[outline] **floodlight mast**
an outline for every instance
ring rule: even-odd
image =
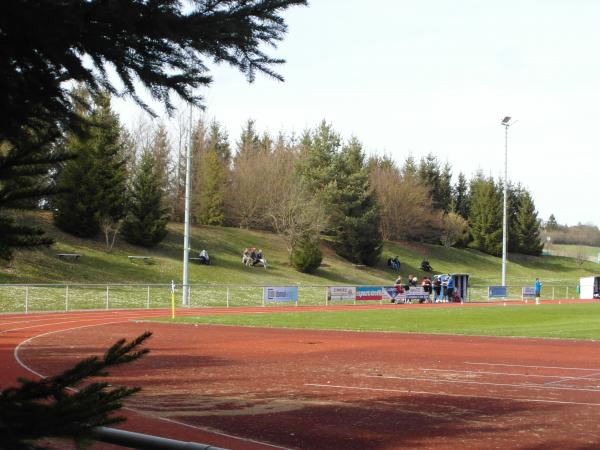
[[[507,253],[507,189],[508,185],[507,170],[507,160],[508,138],[508,128],[512,125],[510,116],[507,116],[502,120],[501,125],[505,127],[505,154],[504,163],[503,210],[503,230],[502,253],[502,280],[501,285],[506,287],[506,275]]]
[[[192,153],[193,138],[192,121],[192,104],[190,104],[189,129],[189,143],[187,147],[186,158],[185,194],[184,230],[183,272],[182,292],[183,296],[182,302],[184,306],[190,306],[189,297],[189,256],[190,234],[190,221],[191,199],[191,175]]]

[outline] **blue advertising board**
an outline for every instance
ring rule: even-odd
[[[263,300],[266,302],[298,302],[298,286],[278,286],[276,287],[263,287]]]
[[[489,286],[488,289],[488,298],[506,298],[507,296],[507,292],[508,290],[506,286]]]
[[[522,287],[522,299],[533,298],[535,298],[536,297],[535,288],[534,286],[524,286],[526,287]]]

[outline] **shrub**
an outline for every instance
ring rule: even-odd
[[[319,243],[311,240],[303,240],[296,245],[292,250],[291,255],[291,262],[295,269],[304,273],[312,273],[321,265],[322,259],[322,253],[319,246]]]

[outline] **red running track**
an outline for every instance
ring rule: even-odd
[[[143,386],[143,390],[128,402],[126,429],[232,448],[381,449],[404,448],[517,448],[526,449],[569,448],[573,449],[600,448],[600,342],[589,341],[441,336],[409,334],[273,329],[141,323],[136,319],[169,314],[164,311],[122,311],[0,316],[0,386],[7,387],[20,375],[52,375],[91,354],[99,354],[120,337],[132,338],[149,329],[155,334],[148,344],[152,351],[146,358],[111,372],[111,383]],[[230,313],[241,310],[202,310],[185,314]],[[287,310],[291,308],[268,308],[269,312]]]

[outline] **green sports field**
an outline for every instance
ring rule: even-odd
[[[175,321],[185,323],[245,326],[339,330],[473,335],[583,339],[600,340],[600,303],[583,304],[501,305],[474,307],[406,308],[400,307],[392,310],[360,310],[309,312],[213,315],[175,318]]]

